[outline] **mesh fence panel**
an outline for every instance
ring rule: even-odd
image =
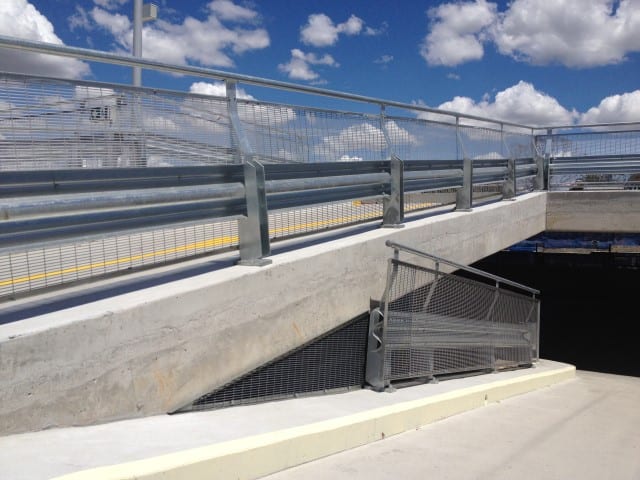
[[[226,98],[187,95],[176,92],[157,92],[147,89],[138,90],[86,82],[56,81],[26,77],[3,76],[0,80],[0,168],[4,170],[31,170],[38,169],[197,165],[234,162]]]
[[[78,242],[13,252],[0,256],[0,299],[39,289],[87,279],[100,277],[117,272],[166,263],[185,258],[238,246],[237,221],[223,222],[191,225],[178,228],[169,228],[102,238],[94,241]]]
[[[550,158],[549,188],[553,190],[580,189],[585,187],[606,189],[617,188],[637,188],[640,183],[640,167],[637,163],[637,159],[640,154],[640,131],[636,124],[623,131],[597,131],[593,129],[577,132],[537,136],[536,141],[536,147],[539,152],[548,154]],[[580,171],[568,173],[562,169],[553,167],[557,164],[568,162],[573,162],[581,165]],[[630,160],[633,162],[624,164]]]
[[[479,282],[393,259],[391,263],[388,288],[384,301],[384,360],[383,379],[385,384],[396,380],[456,373],[468,371],[507,368],[531,364],[536,354],[537,299],[529,297]]]

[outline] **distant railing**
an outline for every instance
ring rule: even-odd
[[[574,127],[556,127],[547,129],[546,134],[536,136],[536,148],[541,156],[545,156],[546,180],[549,190],[636,190],[640,185],[640,122],[635,123],[605,124]]]
[[[524,285],[387,240],[387,245],[394,249],[394,256],[389,261],[387,283],[380,307],[371,311],[366,374],[366,380],[376,391],[392,387],[392,382],[413,379],[433,380],[437,376],[473,371],[496,370],[530,365],[539,358],[539,292]],[[400,252],[432,262],[434,267],[423,266],[417,261],[400,261]],[[446,273],[442,266],[468,272],[480,281]]]

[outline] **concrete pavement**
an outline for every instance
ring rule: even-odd
[[[338,454],[269,476],[264,480],[321,479],[378,480],[395,478],[404,480],[441,479],[541,480],[594,479],[639,480],[640,474],[640,378],[577,371],[577,379],[461,414],[404,434]]]
[[[575,370],[570,365],[541,360],[535,368],[488,374],[399,389],[393,393],[377,393],[366,389],[347,393],[303,398],[204,412],[149,417],[86,427],[64,428],[0,437],[0,480],[35,480],[55,478],[64,474],[66,480],[165,479],[257,478],[286,468],[400,433],[460,413],[567,380],[572,384]],[[519,438],[521,428],[514,423],[511,430],[504,430],[504,436]],[[556,401],[563,404],[566,400],[559,396]]]

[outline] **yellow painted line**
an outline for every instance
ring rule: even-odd
[[[16,278],[0,281],[0,287],[12,286],[34,281],[106,267],[176,253],[203,248],[208,248],[234,244],[238,242],[238,236],[223,236],[185,245],[141,254],[113,259],[46,272],[42,272]],[[309,222],[270,229],[270,235],[297,232],[303,230],[335,225],[374,218],[380,215],[373,212],[369,213],[339,217],[331,219]]]
[[[363,220],[375,218],[381,216],[377,213],[372,212],[368,213],[351,215],[324,220],[315,221],[287,226],[270,229],[270,235],[284,232],[288,233],[306,229],[347,223],[357,220]]]
[[[187,251],[201,248],[214,247],[227,244],[231,244],[238,241],[238,236],[222,236],[181,246],[115,259],[103,261],[85,265],[76,266],[49,272],[44,272],[7,280],[0,281],[0,287],[14,285],[57,276],[85,271],[97,268],[101,268],[163,255]]]

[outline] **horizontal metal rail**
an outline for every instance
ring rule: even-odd
[[[296,92],[318,95],[347,100],[395,107],[411,110],[450,116],[454,117],[527,129],[532,129],[528,126],[516,123],[497,120],[445,110],[441,110],[415,104],[410,104],[314,87],[267,79],[246,75],[193,66],[169,64],[152,60],[82,48],[59,45],[22,39],[0,35],[0,47],[24,51],[54,55],[118,65],[143,68],[177,74],[184,74],[221,80],[231,80],[258,86]]]
[[[425,258],[427,258],[437,263],[445,264],[453,267],[496,282],[497,283],[507,285],[525,291],[534,295],[539,295],[540,291],[510,280],[469,266],[463,265],[423,251],[389,240],[387,240],[386,245],[392,248],[396,251],[402,251]]]

